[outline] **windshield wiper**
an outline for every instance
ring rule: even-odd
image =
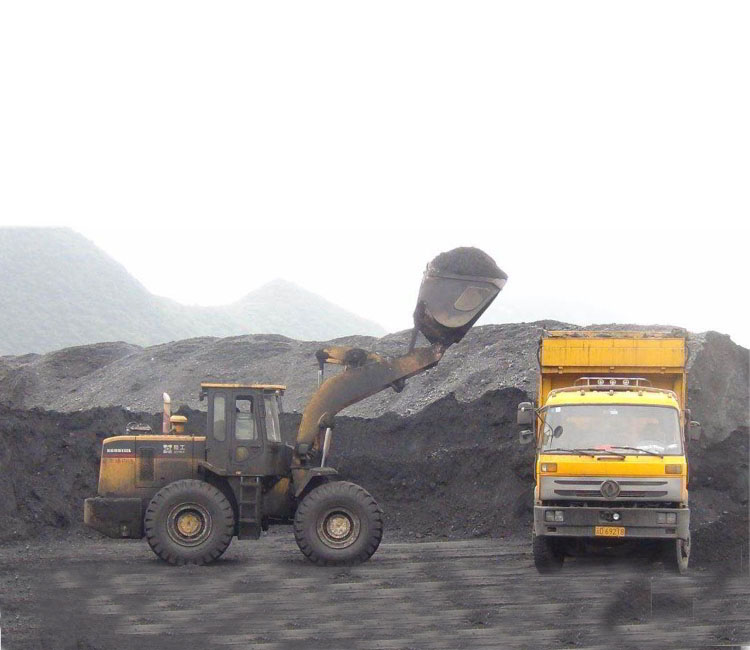
[[[629,446],[613,446],[613,448],[637,451],[661,457],[663,457],[663,454],[649,450],[641,448]]]
[[[555,448],[550,449],[542,449],[540,453],[548,453],[557,452],[574,453],[593,457],[596,454],[589,453],[589,451],[585,449],[581,449]]]
[[[607,454],[625,458],[626,456],[625,454],[614,451],[611,449],[587,448],[563,449],[556,448],[556,449],[550,451],[565,451],[579,453],[591,456],[598,456]],[[543,453],[546,451],[542,449]],[[595,452],[593,453],[586,453],[588,452]]]

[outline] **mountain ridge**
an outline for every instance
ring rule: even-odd
[[[200,336],[222,337],[249,334],[276,333],[302,340],[325,340],[351,334],[383,335],[385,331],[381,326],[346,310],[288,280],[279,278],[248,293],[233,303],[216,306],[185,305],[169,298],[152,294],[118,262],[82,235],[68,228],[0,228],[0,273],[5,280],[0,285],[0,355],[43,353],[68,347],[117,340],[144,346]]]

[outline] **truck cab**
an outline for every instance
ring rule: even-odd
[[[688,504],[686,447],[691,423],[685,406],[686,384],[686,349],[684,333],[566,331],[545,333],[540,342],[540,382],[537,408],[527,402],[519,405],[518,423],[532,424],[534,428],[521,433],[522,442],[535,441],[534,525],[532,542],[535,565],[544,573],[561,567],[565,555],[597,544],[606,545],[625,539],[660,540],[670,564],[682,573],[687,569],[690,552],[690,512]]]

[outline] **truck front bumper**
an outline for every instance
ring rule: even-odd
[[[600,526],[613,527],[624,527],[624,538],[641,538],[686,539],[689,533],[690,511],[686,508],[637,508],[631,507],[619,508],[615,506],[599,507],[558,507],[546,505],[534,507],[534,531],[537,536],[596,537],[595,528]],[[562,514],[562,521],[548,521],[544,515],[548,511]],[[616,520],[612,518],[616,512],[618,516]]]
[[[84,524],[110,537],[119,538],[133,538],[140,539],[143,535],[142,505],[140,498],[123,498],[95,497],[84,500]]]

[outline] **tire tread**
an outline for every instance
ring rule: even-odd
[[[313,489],[302,501],[298,507],[294,520],[294,535],[298,546],[307,559],[319,566],[347,566],[361,563],[367,561],[376,551],[382,538],[383,531],[382,510],[376,501],[365,489],[358,485],[347,481],[337,481],[326,483]],[[360,504],[367,511],[369,522],[369,536],[366,546],[359,551],[355,556],[340,560],[328,558],[321,555],[310,542],[305,531],[309,514],[320,501],[329,497],[346,495]]]
[[[235,522],[233,509],[226,497],[219,489],[205,481],[193,479],[181,479],[165,486],[156,493],[147,506],[144,518],[144,528],[146,539],[154,553],[161,559],[170,564],[175,565],[191,564],[196,565],[208,564],[219,558],[225,551],[231,542],[233,535]],[[219,508],[224,520],[214,521],[213,525],[222,529],[215,538],[215,544],[207,548],[202,554],[188,558],[182,557],[169,548],[162,536],[159,527],[159,518],[160,510],[164,503],[174,495],[196,489],[209,499],[214,501]]]

